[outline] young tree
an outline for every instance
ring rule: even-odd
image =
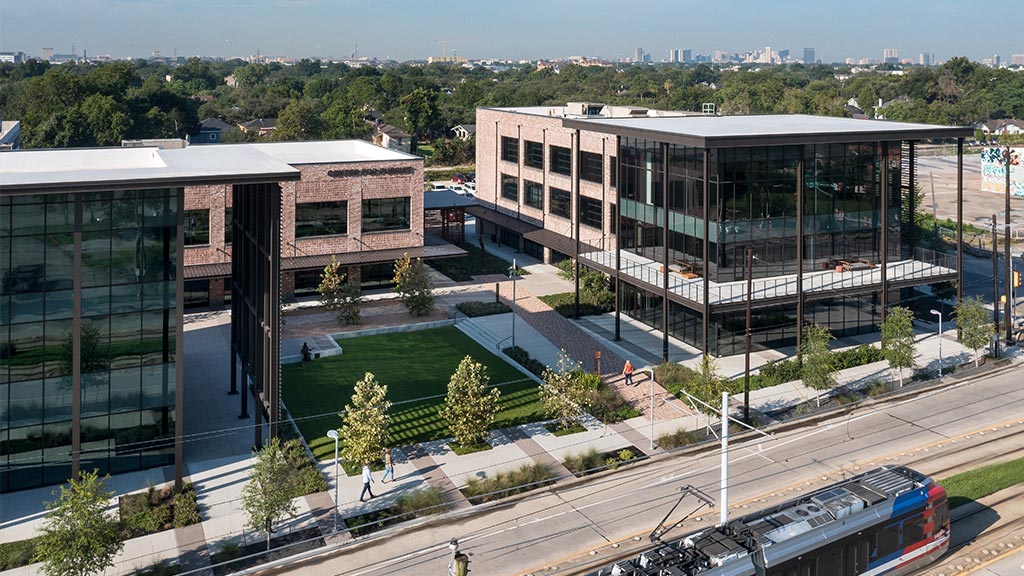
[[[326,309],[337,311],[338,321],[343,325],[357,324],[360,320],[361,315],[362,297],[361,290],[357,282],[346,282],[346,276],[340,272],[340,264],[332,254],[330,263],[326,265],[321,276],[321,282],[317,289],[321,303]]]
[[[45,505],[49,511],[46,524],[41,528],[34,559],[42,563],[42,571],[49,576],[84,576],[97,573],[114,565],[113,558],[121,551],[124,541],[118,520],[105,513],[114,493],[105,489],[101,477],[94,471],[82,474],[79,480],[70,480],[67,486],[61,486],[59,496]]]
[[[801,345],[802,355],[802,363],[801,374],[804,385],[819,391],[830,389],[836,385],[836,375],[835,360],[828,342],[834,338],[828,328],[815,324],[806,327],[803,341]],[[820,393],[816,397],[817,406],[820,406]]]
[[[400,259],[395,261],[393,281],[396,285],[392,290],[398,293],[409,312],[415,316],[421,316],[430,312],[433,308],[434,303],[433,282],[428,270],[421,259],[411,260],[407,253]]]
[[[297,493],[297,475],[294,467],[290,464],[278,438],[272,438],[263,448],[255,453],[256,460],[253,464],[249,480],[243,488],[242,495],[242,505],[249,519],[248,525],[255,530],[266,532],[268,551],[271,545],[270,541],[273,524],[287,516],[292,516],[297,512],[293,500]]]
[[[913,316],[911,311],[904,307],[894,307],[887,316],[881,328],[882,336],[882,355],[886,359],[891,370],[898,371],[901,388],[903,383],[903,369],[912,367],[915,351],[915,343],[913,329]]]
[[[985,305],[979,297],[970,297],[959,300],[956,309],[957,324],[960,332],[960,342],[975,351],[975,363],[978,367],[979,359],[978,351],[989,343],[994,335],[994,327],[991,321],[992,317]]]
[[[684,387],[687,393],[709,405],[710,407],[697,403],[696,408],[702,412],[715,414],[719,412],[718,407],[721,401],[721,394],[725,387],[725,381],[718,373],[717,363],[710,355],[704,354],[698,369]]]
[[[545,384],[540,389],[540,397],[547,413],[558,420],[560,428],[567,428],[580,418],[584,413],[589,394],[588,379],[577,376],[581,371],[581,364],[571,359],[564,349],[559,352],[559,359],[557,363],[557,371],[548,366],[541,377]]]
[[[486,441],[493,419],[498,410],[500,393],[497,388],[488,389],[489,379],[485,367],[467,355],[460,363],[450,380],[445,405],[440,413],[449,423],[449,427],[457,442],[463,446],[480,445]]]
[[[386,444],[388,426],[390,422],[389,408],[391,404],[386,398],[387,386],[377,382],[373,374],[367,371],[363,379],[356,383],[351,402],[345,407],[342,426],[340,430],[340,438],[343,445],[343,455],[345,459],[357,464],[375,461],[379,458]]]

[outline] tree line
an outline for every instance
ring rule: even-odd
[[[870,117],[880,100],[886,105],[878,112],[890,120],[965,125],[988,119],[1024,117],[1024,75],[1007,69],[991,69],[958,56],[937,67],[911,67],[852,74],[849,66],[814,65],[756,66],[669,65],[608,67],[585,67],[567,63],[556,69],[522,65],[499,71],[455,64],[399,65],[387,68],[357,67],[306,59],[290,66],[192,58],[180,66],[170,67],[141,60],[96,64],[73,63],[56,66],[34,59],[18,65],[0,63],[0,118],[21,120],[24,148],[118,145],[122,139],[183,137],[197,131],[200,120],[214,116],[232,125],[258,118],[279,118],[278,128],[270,138],[278,140],[366,138],[370,131],[367,115],[406,130],[419,142],[449,137],[453,126],[474,122],[476,107],[555,105],[575,100],[668,109],[701,110],[703,103],[713,103],[722,114],[800,113],[835,116],[850,116],[847,104],[853,98]],[[234,129],[223,136],[228,141],[255,138]]]

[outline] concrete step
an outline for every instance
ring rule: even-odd
[[[455,326],[465,334],[490,351],[496,353],[500,351],[499,345],[505,337],[499,336],[488,330],[472,319],[466,318],[460,318]]]

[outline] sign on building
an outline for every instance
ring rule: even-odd
[[[987,148],[981,152],[981,190],[985,192],[992,192],[1004,194],[1006,189],[1006,163],[1004,159],[1006,148]],[[1022,156],[1024,156],[1024,149],[1018,148],[1011,148],[1009,161],[1010,167],[1010,191],[1013,196],[1024,197],[1024,166],[1022,166]]]

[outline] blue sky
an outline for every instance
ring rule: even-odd
[[[962,54],[977,60],[998,54],[1024,53],[1024,38],[1018,33],[1024,18],[1024,2],[999,2],[1008,9],[1003,15],[970,0],[863,0],[856,2],[785,0],[695,2],[687,0],[635,2],[600,0],[101,0],[0,0],[0,50],[19,50],[38,57],[41,46],[53,47],[58,53],[83,52],[115,56],[146,56],[154,51],[182,55],[244,56],[260,50],[265,55],[346,57],[358,42],[360,55],[412,59],[440,53],[442,39],[461,56],[527,58],[585,55],[615,58],[631,56],[638,46],[660,61],[670,48],[690,48],[696,53],[744,51],[769,46],[802,55],[803,47],[814,47],[818,58],[828,61],[852,57],[881,58],[883,48],[898,48],[901,57],[916,58],[921,51],[934,52],[939,60]]]

